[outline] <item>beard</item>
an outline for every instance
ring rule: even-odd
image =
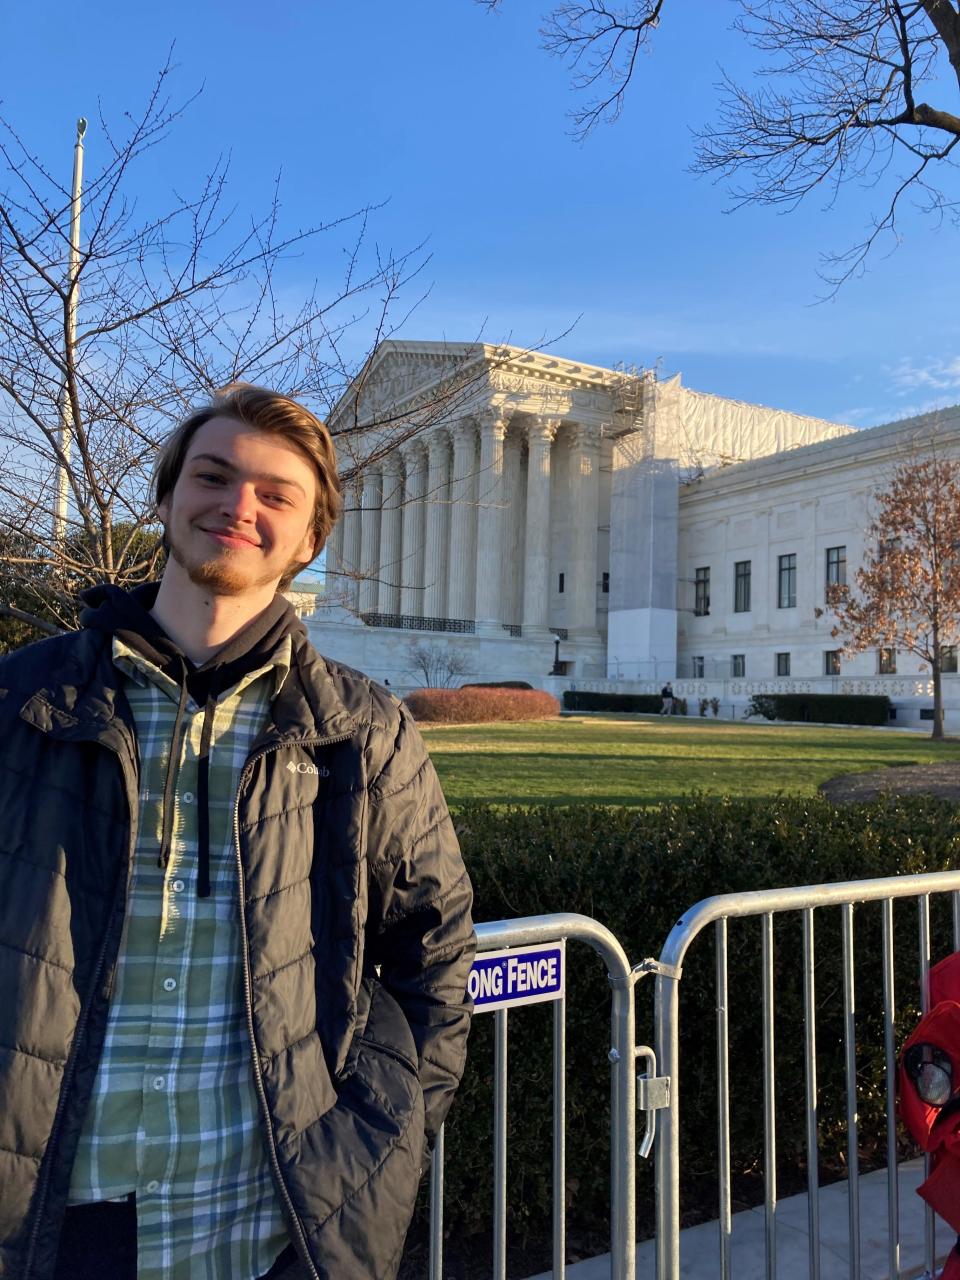
[[[193,584],[220,596],[240,596],[246,592],[277,583],[276,570],[258,577],[243,571],[240,565],[233,562],[233,553],[226,548],[219,554],[204,560],[190,559],[167,534],[164,539],[167,552],[185,571]],[[293,558],[284,569],[278,581],[285,581],[288,575],[294,575],[305,563],[301,558]]]
[[[242,573],[237,567],[231,564],[227,555],[203,561],[189,561],[175,545],[171,545],[170,554],[187,573],[189,578],[195,585],[213,591],[216,595],[234,596],[242,594],[248,588],[266,585],[260,581],[251,581],[250,576]]]

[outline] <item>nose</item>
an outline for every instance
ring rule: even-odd
[[[239,524],[254,523],[256,518],[256,495],[255,486],[249,483],[239,482],[225,488],[222,492],[221,508],[223,515]]]

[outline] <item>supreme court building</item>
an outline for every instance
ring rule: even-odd
[[[451,656],[458,673],[451,683],[514,678],[558,693],[567,688],[654,692],[669,678],[683,697],[718,697],[729,715],[762,691],[887,692],[898,708],[898,724],[916,722],[932,702],[926,668],[909,654],[871,653],[841,658],[829,616],[817,617],[828,582],[851,580],[864,552],[872,498],[898,461],[930,448],[960,455],[960,408],[864,430],[692,391],[675,378],[605,369],[507,346],[390,341],[382,345],[329,419],[345,476],[344,515],[327,544],[325,592],[307,623],[317,649],[402,689],[422,684],[416,650]],[[960,726],[960,692],[944,681],[946,724]]]

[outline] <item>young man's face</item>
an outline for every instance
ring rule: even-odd
[[[229,417],[217,416],[199,428],[191,440],[180,475],[171,493],[157,507],[164,524],[169,553],[195,583],[217,594],[236,596],[277,584],[288,569],[308,563],[314,556],[313,520],[318,479],[311,461],[295,446],[279,436],[263,433]]]

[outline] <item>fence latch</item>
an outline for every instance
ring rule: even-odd
[[[668,965],[654,958],[647,958],[633,966],[632,973],[638,978],[650,975],[665,977],[679,981],[682,973],[682,967]]]
[[[670,1106],[670,1092],[671,1080],[669,1076],[658,1076],[655,1051],[647,1045],[638,1045],[635,1050],[637,1060],[644,1059],[648,1069],[637,1077],[637,1108],[645,1114],[644,1130],[639,1149],[639,1155],[643,1158],[648,1158],[653,1148],[656,1131],[656,1111]]]

